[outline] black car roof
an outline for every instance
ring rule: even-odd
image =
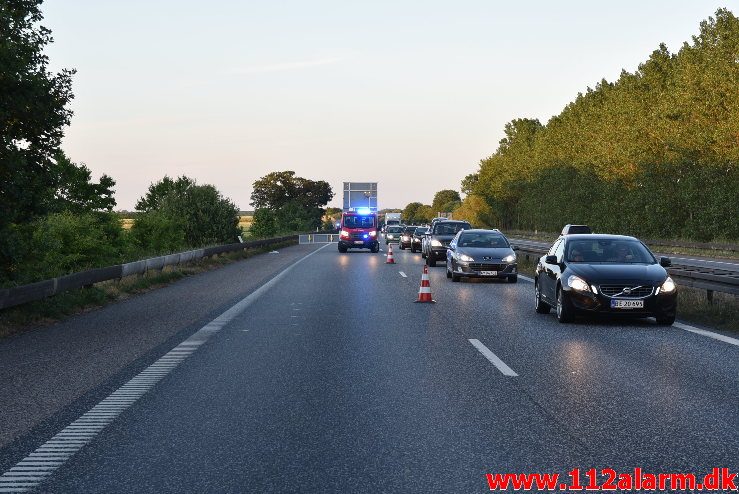
[[[638,241],[638,239],[634,237],[630,236],[610,234],[571,234],[560,237],[569,240],[573,239],[598,240],[604,239],[618,240],[634,240]]]

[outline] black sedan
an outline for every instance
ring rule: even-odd
[[[411,252],[421,252],[422,242],[423,236],[428,232],[429,228],[427,227],[417,227],[414,232],[411,238]]]
[[[454,282],[459,281],[461,277],[482,277],[506,279],[513,284],[517,281],[517,256],[507,238],[498,230],[471,229],[460,231],[450,243],[447,252],[447,278],[451,278]]]
[[[636,238],[617,235],[575,234],[560,237],[551,248],[548,254],[540,258],[536,266],[535,283],[535,308],[537,313],[548,313],[552,307],[556,308],[558,320],[563,323],[572,321],[577,313],[603,313],[656,318],[659,325],[671,325],[675,319],[677,303],[677,287],[664,268],[670,266],[670,258],[663,258],[658,262],[646,246]]]

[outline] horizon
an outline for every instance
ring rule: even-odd
[[[44,24],[56,40],[47,49],[51,70],[74,67],[72,117],[62,148],[74,162],[86,164],[97,178],[104,173],[116,180],[116,210],[130,210],[152,182],[185,174],[201,183],[212,183],[242,211],[253,210],[249,202],[252,182],[272,171],[293,170],[301,177],[328,181],[336,195],[327,207],[341,207],[342,182],[378,182],[379,209],[401,209],[414,200],[429,205],[435,192],[445,189],[459,190],[462,177],[477,170],[479,161],[495,152],[505,124],[515,118],[537,118],[545,124],[580,93],[603,79],[615,81],[623,69],[631,73],[663,42],[673,54],[699,30],[699,24],[722,6],[736,12],[735,3],[660,2],[594,6],[579,1],[566,4],[495,5],[475,0],[459,4],[425,3],[348,5],[338,2],[245,5],[222,2],[206,7],[194,2],[130,2],[112,5],[81,1],[43,4]]]

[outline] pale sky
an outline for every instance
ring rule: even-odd
[[[46,0],[44,25],[52,30],[55,41],[47,51],[54,69],[75,67],[73,117],[63,147],[72,160],[85,163],[97,177],[104,172],[115,178],[118,209],[130,209],[152,181],[182,174],[216,186],[243,210],[248,210],[252,182],[271,171],[293,170],[300,176],[329,182],[337,195],[330,205],[340,207],[343,181],[378,181],[379,208],[402,207],[412,201],[430,203],[435,192],[445,188],[459,189],[461,178],[477,169],[479,160],[495,152],[506,121],[528,116],[546,122],[577,95],[603,78],[614,81],[622,70],[634,71],[662,41],[674,53],[698,31],[699,23],[723,6],[739,15],[739,0],[727,1],[507,1],[334,1]]]

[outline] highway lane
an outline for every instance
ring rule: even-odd
[[[475,492],[485,490],[484,472],[568,470],[574,467],[648,468],[656,472],[683,471],[702,473],[717,465],[739,470],[739,348],[674,328],[662,328],[649,322],[587,321],[561,326],[554,317],[534,314],[531,285],[479,281],[452,283],[444,277],[444,267],[430,268],[435,304],[415,304],[422,264],[420,255],[395,250],[397,265],[385,265],[383,255],[361,252],[339,255],[331,245],[298,265],[168,375],[60,469],[40,489],[45,492],[420,492]],[[469,342],[477,339],[519,375],[506,377]]]

